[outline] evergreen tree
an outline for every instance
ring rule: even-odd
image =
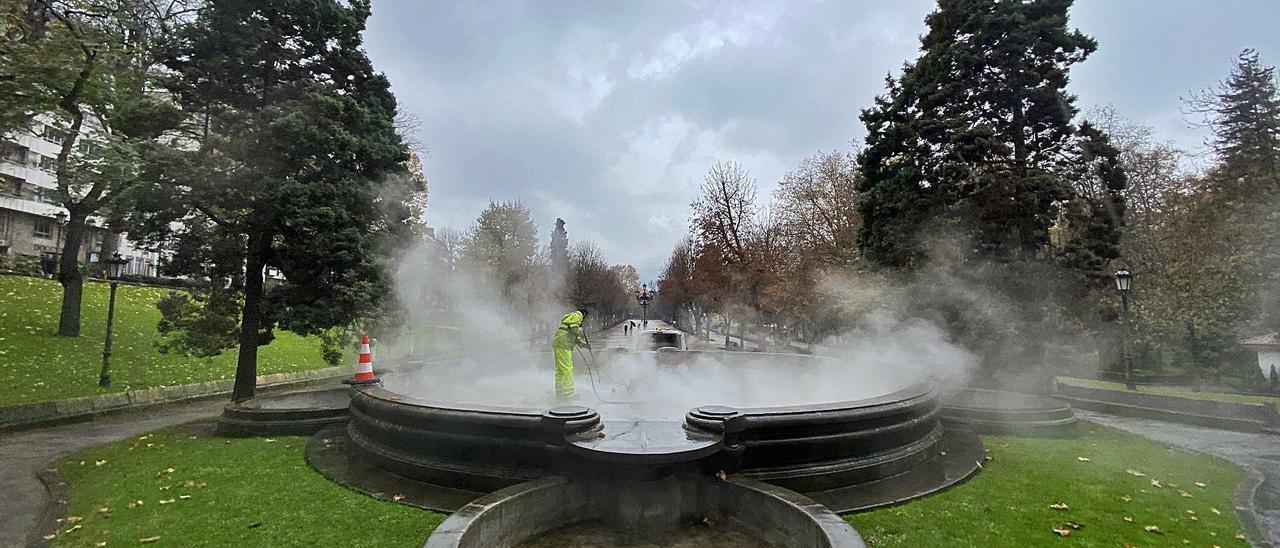
[[[1219,157],[1219,164],[1208,173],[1204,195],[1193,207],[1205,211],[1192,214],[1206,219],[1205,232],[1217,243],[1215,260],[1222,265],[1230,265],[1223,284],[1240,292],[1217,302],[1232,305],[1223,315],[1233,318],[1219,338],[1226,345],[1235,345],[1231,338],[1252,332],[1280,329],[1280,313],[1274,304],[1280,301],[1280,96],[1273,67],[1263,65],[1256,51],[1244,50],[1234,63],[1230,76],[1214,88],[1191,98],[1188,103],[1193,112],[1201,113],[1214,133],[1210,143]]]
[[[361,47],[361,34],[371,9],[367,0],[211,0],[191,27],[178,35],[165,60],[176,76],[171,85],[193,132],[147,169],[148,187],[139,190],[134,225],[157,239],[168,239],[175,253],[168,272],[205,280],[211,303],[236,298],[241,317],[234,324],[237,337],[204,337],[226,347],[236,340],[240,348],[232,400],[241,401],[254,395],[258,345],[270,342],[275,326],[308,335],[361,320],[384,317],[392,292],[386,266],[393,242],[409,238],[413,230],[411,203],[423,184],[407,172],[408,153],[393,125],[397,105],[385,77],[375,71]],[[266,269],[277,269],[284,277],[268,288],[263,277]],[[195,313],[216,313],[209,307],[171,306],[167,309]],[[181,316],[168,318],[170,326],[207,325],[184,322]]]
[[[888,78],[888,93],[861,114],[868,129],[867,147],[860,158],[863,170],[860,245],[866,259],[898,267],[916,263],[922,255],[919,234],[926,221],[940,217],[956,220],[984,256],[1007,259],[1034,252],[1049,241],[1049,230],[1058,217],[1057,205],[1070,195],[1069,185],[1054,173],[1073,135],[1074,97],[1065,92],[1069,67],[1084,60],[1097,46],[1093,39],[1067,27],[1067,13],[1072,0],[940,0],[937,9],[927,17],[928,33],[922,38],[923,55],[905,66],[901,78]]]
[[[463,262],[476,273],[487,277],[510,303],[517,303],[525,299],[521,291],[531,280],[530,275],[538,253],[538,233],[527,206],[521,202],[490,202],[487,208],[482,212],[462,243],[461,256]]]
[[[557,217],[551,237],[549,248],[552,280],[558,291],[564,288],[568,278],[570,257],[567,233],[563,219]]]
[[[1189,102],[1192,111],[1204,115],[1206,124],[1214,131],[1210,144],[1219,157],[1221,175],[1218,179],[1231,191],[1241,194],[1246,200],[1259,190],[1274,192],[1280,191],[1276,183],[1280,181],[1280,95],[1277,91],[1275,69],[1262,64],[1256,51],[1247,48],[1238,57],[1227,80],[1220,83],[1216,88],[1192,97]],[[1266,177],[1265,184],[1260,187],[1257,181],[1248,178]]]
[[[1077,158],[1073,159],[1079,172],[1074,179],[1074,200],[1068,204],[1057,230],[1056,246],[1063,262],[1070,270],[1083,278],[1082,288],[1105,288],[1110,285],[1112,264],[1120,255],[1120,245],[1126,210],[1124,193],[1128,185],[1128,176],[1121,164],[1120,151],[1110,143],[1108,136],[1086,121],[1079,128],[1080,139]]]

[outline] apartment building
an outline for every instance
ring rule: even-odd
[[[0,256],[22,255],[35,257],[61,253],[67,210],[56,202],[55,161],[65,133],[45,117],[37,117],[29,129],[0,137]],[[129,261],[125,271],[130,274],[156,275],[161,254],[135,246],[126,236],[121,238],[118,252]],[[90,217],[88,230],[78,258],[82,262],[98,262],[107,234],[99,218]],[[87,140],[80,140],[81,147],[94,146]],[[86,124],[88,133],[94,131],[92,124]]]

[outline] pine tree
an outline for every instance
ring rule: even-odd
[[[1212,129],[1213,135],[1209,143],[1219,157],[1221,175],[1218,179],[1228,192],[1238,193],[1242,198],[1249,199],[1257,191],[1278,192],[1280,187],[1275,185],[1280,181],[1280,95],[1277,91],[1275,68],[1262,65],[1257,51],[1246,49],[1237,57],[1229,77],[1214,89],[1192,97],[1188,102],[1193,112],[1204,115],[1206,125]],[[1265,181],[1248,180],[1265,177]],[[1258,182],[1265,182],[1260,189]]]
[[[564,220],[557,217],[549,245],[552,279],[557,288],[564,288],[568,278],[569,268],[569,249],[568,238]]]
[[[1065,92],[1069,67],[1084,60],[1097,46],[1092,38],[1067,28],[1067,13],[1072,0],[1035,0],[1027,2],[996,0],[940,0],[938,8],[925,19],[930,31],[922,38],[922,57],[906,65],[900,78],[888,78],[888,92],[861,115],[868,129],[867,146],[860,159],[863,169],[860,245],[865,256],[874,262],[896,266],[912,265],[922,257],[920,231],[931,219],[955,220],[984,256],[1008,260],[1035,252],[1049,241],[1049,230],[1058,217],[1057,205],[1071,194],[1068,184],[1054,174],[1062,151],[1069,146],[1073,135],[1074,97]]]
[[[207,281],[203,293],[235,293],[238,306],[219,306],[220,311],[239,309],[239,322],[213,322],[236,328],[237,337],[202,337],[219,343],[214,353],[236,341],[240,345],[232,400],[240,401],[254,396],[258,345],[269,343],[275,326],[305,334],[385,317],[393,301],[387,265],[393,244],[411,239],[414,223],[411,201],[425,187],[407,171],[408,153],[393,124],[397,106],[387,79],[374,70],[361,45],[361,34],[371,9],[367,0],[213,0],[189,28],[178,34],[165,60],[175,77],[170,86],[194,132],[148,166],[146,187],[137,189],[133,226],[155,239],[168,239],[175,253],[168,272]],[[170,310],[212,314],[210,307],[168,306]],[[269,267],[284,274],[269,288],[263,276]],[[185,321],[179,315],[169,319],[172,326],[207,325]]]
[[[1276,306],[1280,299],[1280,92],[1277,88],[1275,67],[1263,65],[1256,51],[1246,49],[1238,57],[1228,78],[1212,89],[1191,98],[1187,103],[1192,111],[1204,115],[1206,124],[1214,131],[1210,143],[1219,158],[1219,164],[1209,172],[1206,196],[1198,204],[1214,222],[1207,228],[1220,246],[1219,263],[1234,265],[1229,274],[1233,285],[1246,292],[1229,301],[1244,309],[1231,310],[1234,316],[1248,320],[1231,325],[1236,331],[1271,331],[1280,329],[1280,312]]]
[[[1120,244],[1126,209],[1124,193],[1128,185],[1128,176],[1121,165],[1120,151],[1112,145],[1108,136],[1086,121],[1079,128],[1080,143],[1076,163],[1080,172],[1075,178],[1075,198],[1066,208],[1063,221],[1059,224],[1060,242],[1056,242],[1062,261],[1070,270],[1084,278],[1083,288],[1096,288],[1109,286],[1112,275],[1110,268],[1120,255]]]

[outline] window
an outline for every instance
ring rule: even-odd
[[[42,155],[37,155],[39,158],[39,165],[40,169],[50,172],[54,172],[56,169],[56,158]]]
[[[92,155],[98,151],[99,146],[86,138],[82,137],[77,142],[77,149],[82,156],[88,157],[92,157]]]
[[[5,142],[0,143],[0,158],[15,163],[26,166],[27,160],[28,149],[15,143]]]
[[[69,132],[50,125],[45,125],[41,136],[44,140],[61,145],[64,140],[69,136]]]
[[[61,203],[58,198],[58,194],[56,190],[53,189],[37,188],[37,200],[43,203],[57,205]]]
[[[33,237],[46,238],[51,238],[53,221],[45,218],[37,218],[33,223],[33,231],[32,233]]]
[[[0,175],[0,194],[20,197],[22,196],[23,180],[12,177]]]

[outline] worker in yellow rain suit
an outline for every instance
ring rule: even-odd
[[[564,316],[552,340],[552,347],[555,363],[555,384],[557,399],[563,402],[574,398],[573,351],[575,346],[589,347],[582,325],[587,313],[585,309],[579,309]]]

